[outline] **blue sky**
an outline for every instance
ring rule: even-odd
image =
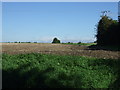
[[[2,2],[0,2],[0,43],[2,40]]]
[[[12,41],[10,42],[17,41],[31,41],[46,42],[50,43],[55,36],[63,42],[80,42],[78,41],[87,42],[91,42],[95,40],[95,26],[99,20],[100,19],[101,11],[108,10],[110,10],[109,16],[116,20],[117,20],[118,12],[118,3],[116,2],[69,2],[15,2],[3,2],[2,5],[2,36],[3,42],[5,42]]]

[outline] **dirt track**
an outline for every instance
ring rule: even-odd
[[[37,53],[52,54],[67,55],[72,55],[85,56],[94,57],[101,58],[105,58],[103,59],[107,58],[116,59],[120,58],[120,51],[116,51],[100,50],[90,50],[88,47],[88,46],[71,45],[59,44],[50,44],[34,43],[3,43],[1,44],[2,46],[2,51],[3,53],[12,54],[17,54],[30,53],[34,53],[32,52]]]

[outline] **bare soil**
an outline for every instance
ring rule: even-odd
[[[2,48],[2,53],[13,54],[17,54],[32,53],[36,53],[51,54],[67,55],[87,56],[90,57],[94,57],[108,59],[120,59],[120,51],[116,51],[102,50],[103,49],[99,50],[93,50],[89,49],[89,47],[88,46],[76,45],[72,45],[58,44],[42,43],[4,43],[0,44],[0,45]]]

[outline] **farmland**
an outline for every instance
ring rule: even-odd
[[[12,54],[18,54],[31,53],[35,53],[50,54],[66,55],[84,56],[93,57],[99,58],[114,59],[118,59],[119,57],[120,51],[114,50],[113,51],[108,49],[109,50],[104,50],[104,48],[97,48],[91,47],[88,45],[76,45],[62,44],[58,44],[42,43],[3,43],[2,46],[2,51],[3,53]]]
[[[119,73],[120,69],[119,64],[120,64],[119,55],[120,51],[119,51],[113,50],[115,51],[108,50],[104,50],[103,48],[96,50],[90,48],[90,46],[83,45],[79,45],[59,44],[51,44],[45,43],[47,44],[41,43],[3,43],[2,46],[2,53],[3,51],[2,58],[2,62],[3,82],[3,88],[118,88],[119,86]]]
[[[63,2],[29,2],[29,0],[26,2],[3,2],[1,6],[3,7],[2,11],[3,31],[1,35],[0,52],[0,66],[2,66],[0,70],[2,74],[0,78],[2,78],[2,89],[25,89],[23,88],[31,89],[40,88],[38,89],[49,88],[74,88],[81,89],[87,88],[94,89],[101,88],[99,89],[105,88],[118,90],[120,87],[120,45],[119,41],[120,35],[120,23],[119,16],[116,14],[119,10],[116,8],[120,6],[118,2],[109,3],[103,2],[99,3],[97,2],[93,3],[87,2],[86,3],[82,2],[71,2],[67,1]]]

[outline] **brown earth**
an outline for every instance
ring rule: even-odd
[[[93,50],[88,47],[89,46],[76,45],[72,45],[58,44],[42,43],[2,43],[0,46],[2,46],[2,53],[13,54],[17,54],[32,53],[36,53],[51,54],[67,55],[87,56],[92,57],[94,57],[108,59],[116,59],[120,58],[120,51],[116,51],[104,50],[100,49],[102,50]]]

